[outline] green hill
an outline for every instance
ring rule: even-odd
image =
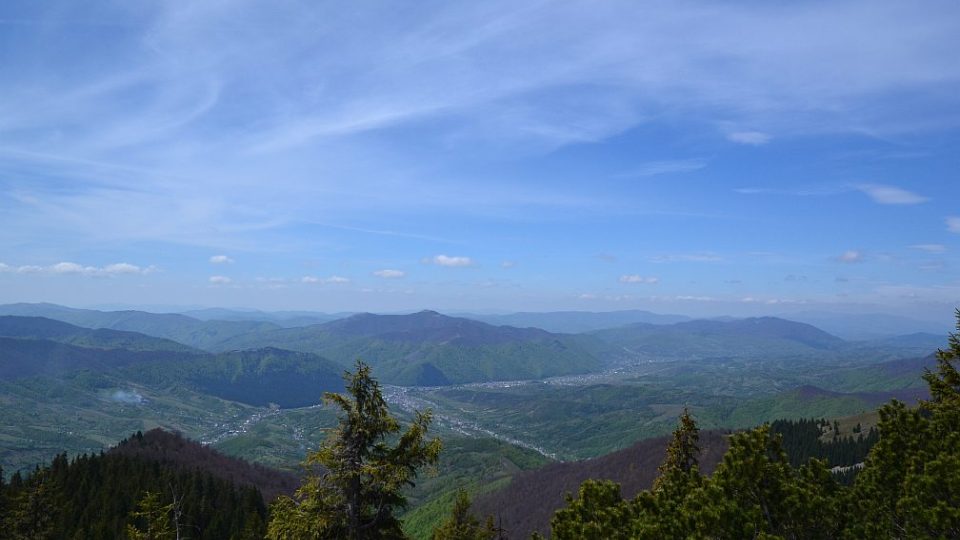
[[[844,345],[843,340],[810,325],[771,317],[762,317],[733,320],[698,320],[665,325],[657,325],[642,323],[593,332],[590,335],[616,346],[638,358],[663,359],[695,359],[753,357],[820,356]]]
[[[584,373],[601,369],[604,363],[588,350],[573,336],[554,334],[539,329],[496,326],[463,318],[447,317],[431,310],[408,315],[385,315],[361,314],[319,325],[246,334],[230,340],[223,346],[237,349],[271,346],[319,354],[346,366],[359,357],[376,367],[378,375],[384,382],[403,385],[433,386],[455,383],[538,378],[560,375]]]
[[[0,315],[10,315],[48,318],[86,328],[129,331],[172,340],[196,348],[211,351],[226,350],[220,345],[225,341],[243,334],[259,332],[280,328],[277,324],[260,321],[231,321],[209,320],[205,321],[178,314],[158,314],[139,311],[101,311],[69,308],[52,304],[11,304],[0,306]]]
[[[0,337],[48,340],[85,347],[105,349],[123,349],[139,351],[157,351],[162,350],[180,352],[200,352],[195,349],[168,339],[158,338],[134,332],[105,329],[94,329],[84,328],[56,320],[40,317],[0,316]]]

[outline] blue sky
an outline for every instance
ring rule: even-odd
[[[81,306],[105,304],[219,306],[332,311],[634,309],[701,314],[783,313],[797,310],[882,311],[942,319],[960,303],[960,36],[960,3],[840,2],[252,2],[3,2],[0,6],[0,302],[45,301]]]

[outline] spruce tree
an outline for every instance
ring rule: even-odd
[[[852,522],[848,530],[848,537],[926,538],[960,538],[960,375],[955,364],[960,360],[960,309],[957,313],[957,332],[949,335],[948,349],[937,351],[937,371],[927,371],[924,377],[930,389],[931,399],[922,403],[918,409],[910,409],[896,400],[880,409],[880,439],[870,454],[854,485]]]
[[[665,487],[665,483],[678,477],[687,478],[692,473],[699,477],[698,461],[700,453],[699,442],[699,429],[689,411],[686,407],[679,419],[679,424],[673,433],[671,441],[667,449],[665,460],[658,468],[660,474],[654,484],[653,491],[659,491]]]
[[[470,511],[471,501],[469,495],[465,489],[461,488],[457,491],[450,517],[441,525],[433,531],[432,540],[492,540],[499,534],[493,524],[492,516],[488,518],[485,524],[481,525],[479,521]]]
[[[174,510],[174,503],[164,504],[159,494],[155,492],[147,492],[140,500],[137,505],[137,510],[131,513],[131,518],[139,524],[128,524],[126,532],[130,540],[171,540],[178,538],[171,520],[171,514]]]
[[[267,531],[270,539],[348,539],[403,538],[400,522],[393,512],[407,506],[402,489],[412,485],[418,470],[427,465],[436,463],[441,447],[439,439],[426,440],[431,418],[430,412],[416,412],[414,423],[401,435],[398,421],[391,416],[378,383],[371,375],[371,368],[358,360],[354,373],[346,373],[347,395],[326,393],[323,400],[341,409],[339,424],[317,451],[309,454],[305,462],[309,474],[294,498],[282,497],[271,508],[272,517]]]

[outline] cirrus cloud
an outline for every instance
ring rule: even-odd
[[[381,278],[390,279],[396,279],[405,277],[406,273],[404,271],[393,269],[382,269],[382,270],[373,271],[373,275]]]
[[[848,250],[843,253],[836,258],[837,261],[843,263],[847,264],[858,263],[863,261],[863,255],[860,251],[856,250]]]
[[[624,275],[620,276],[619,281],[620,283],[639,284],[637,283],[648,284],[655,284],[659,282],[659,277],[646,276],[648,277],[634,274],[632,275]]]
[[[301,283],[314,284],[318,283],[331,284],[341,284],[350,282],[350,279],[340,276],[334,275],[326,278],[322,278],[314,276],[305,276],[301,278]]]
[[[21,274],[78,275],[88,277],[109,277],[121,275],[145,275],[158,271],[157,267],[152,265],[144,267],[124,262],[109,264],[102,267],[78,264],[74,262],[60,262],[48,266],[30,265],[23,265],[15,267],[0,263],[0,272],[13,272]]]
[[[960,216],[952,216],[946,218],[947,230],[950,232],[960,234]]]
[[[756,146],[760,146],[768,143],[772,140],[772,136],[763,132],[753,131],[744,131],[740,132],[734,132],[727,135],[728,140],[735,143]]]
[[[226,255],[214,255],[209,258],[209,262],[212,264],[231,264],[235,262],[233,259]]]
[[[861,184],[856,186],[857,189],[867,195],[870,199],[879,204],[892,205],[913,205],[927,202],[929,198],[911,192],[894,186],[874,184]]]

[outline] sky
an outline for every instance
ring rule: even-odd
[[[960,4],[954,1],[906,2],[871,1],[725,2],[651,1],[330,2],[322,1],[6,1],[0,3],[0,303],[44,301],[76,306],[211,306],[320,311],[520,311],[645,309],[670,313],[749,315],[803,311],[885,312],[942,320],[960,303]]]

